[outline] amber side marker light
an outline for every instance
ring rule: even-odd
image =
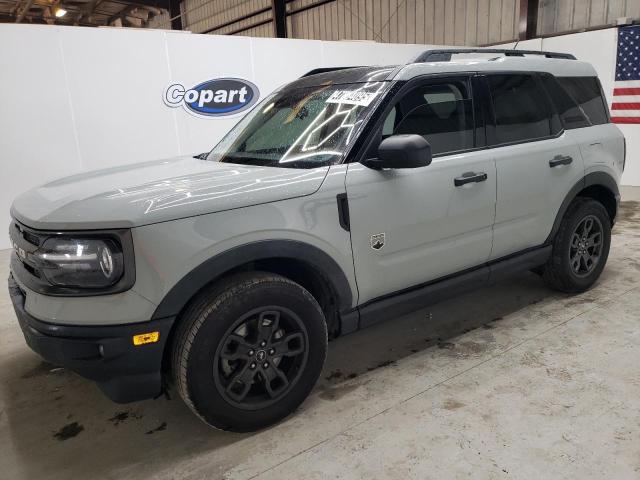
[[[157,342],[159,339],[159,331],[150,332],[141,334],[133,335],[133,344],[136,346]]]

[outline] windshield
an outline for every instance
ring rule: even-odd
[[[384,81],[354,84],[328,85],[282,90],[266,98],[239,122],[208,155],[208,160],[230,163],[291,168],[311,168],[339,163],[355,138],[355,133],[388,84]]]

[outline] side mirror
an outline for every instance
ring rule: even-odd
[[[417,168],[427,166],[431,163],[432,159],[431,147],[428,141],[421,136],[416,134],[404,134],[400,135],[393,135],[383,140],[378,147],[378,159],[370,159],[363,162],[365,166],[375,169],[390,168],[390,169],[409,168]]]

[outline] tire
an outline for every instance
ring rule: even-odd
[[[240,432],[255,431],[276,423],[294,411],[310,393],[320,375],[327,353],[327,328],[322,310],[311,294],[297,283],[278,275],[259,272],[251,272],[233,276],[197,297],[183,314],[175,336],[172,359],[173,374],[177,389],[185,402],[204,422],[217,429]]]
[[[611,238],[611,221],[607,212],[603,205],[597,201],[589,198],[578,197],[572,202],[564,216],[558,232],[553,242],[552,255],[544,267],[542,275],[545,282],[551,287],[562,292],[575,293],[586,291],[596,282],[605,266],[609,253]],[[596,229],[600,229],[600,247],[590,246],[589,238],[596,238],[594,233]],[[593,226],[589,234],[583,235],[590,220]],[[584,251],[583,259],[577,258],[581,256],[580,251]],[[580,243],[580,239],[588,238],[586,242]],[[591,257],[590,261],[583,260],[587,257]],[[576,257],[578,267],[576,268]]]

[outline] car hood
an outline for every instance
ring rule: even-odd
[[[12,216],[26,225],[36,229],[57,229],[61,230],[80,229],[127,228],[265,203],[312,194],[319,188],[327,173],[328,167],[309,169],[291,169],[242,165],[201,160],[191,157],[180,157],[172,159],[141,163],[80,174],[56,180],[29,191],[16,198],[11,209]]]

